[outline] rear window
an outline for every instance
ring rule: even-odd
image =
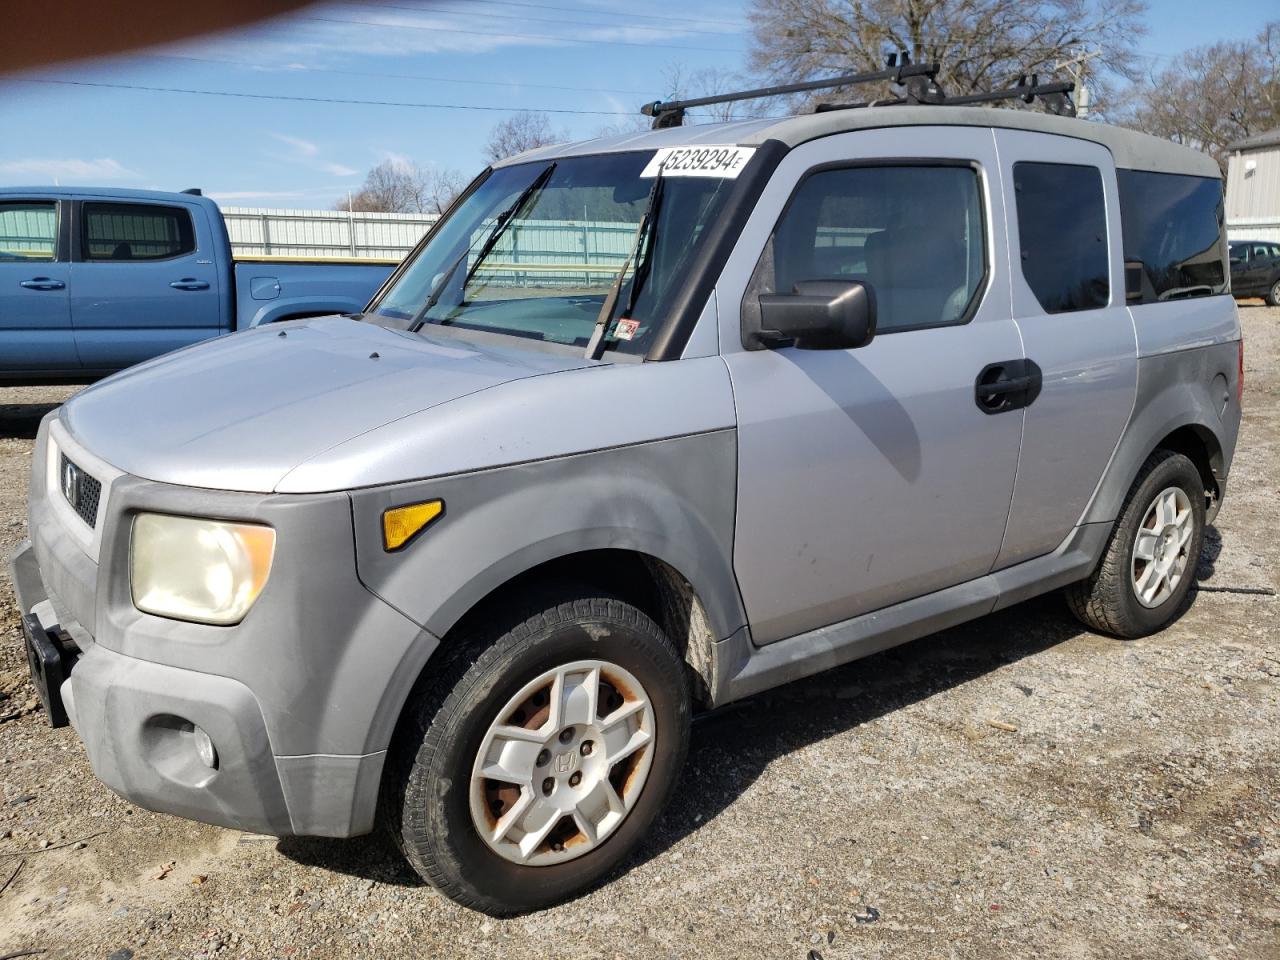
[[[1126,300],[1133,304],[1224,293],[1228,274],[1224,266],[1225,230],[1222,183],[1216,179],[1121,169],[1117,171],[1126,269]]]
[[[1013,166],[1021,265],[1025,280],[1047,314],[1094,309],[1106,306],[1110,297],[1106,213],[1102,179],[1099,169],[1093,166],[1019,161]]]
[[[83,205],[83,257],[87,260],[141,261],[170,259],[195,251],[194,233],[190,213],[184,208],[154,205],[88,202]]]
[[[55,260],[57,225],[56,204],[52,201],[21,201],[0,203],[0,261],[50,261]]]

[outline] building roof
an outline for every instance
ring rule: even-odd
[[[1227,151],[1248,151],[1280,146],[1280,128],[1276,128],[1243,139],[1227,145]]]
[[[694,125],[641,132],[535,149],[505,160],[499,165],[570,156],[704,144],[728,144],[757,146],[773,138],[791,147],[827,135],[866,129],[902,126],[972,126],[1017,129],[1078,138],[1101,144],[1113,154],[1117,167],[1222,178],[1218,164],[1207,154],[1142,133],[1102,123],[1025,110],[939,105],[897,105],[832,111],[783,118]]]

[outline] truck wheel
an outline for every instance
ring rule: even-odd
[[[1280,278],[1269,288],[1265,298],[1266,303],[1271,306],[1280,306]]]
[[[672,794],[687,751],[691,706],[683,659],[652,620],[629,603],[591,591],[543,590],[504,610],[441,666],[435,681],[417,697],[393,744],[383,798],[384,814],[398,844],[415,871],[453,900],[492,915],[507,915],[547,907],[585,891],[621,863],[640,842]]]
[[[1076,617],[1093,630],[1125,638],[1137,638],[1160,630],[1174,618],[1193,581],[1202,543],[1205,515],[1204,483],[1197,469],[1185,455],[1167,450],[1157,450],[1144,464],[1128,496],[1099,565],[1088,578],[1065,589],[1068,603]]]

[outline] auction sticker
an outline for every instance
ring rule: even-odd
[[[702,145],[698,146],[671,147],[658,150],[640,174],[641,178],[655,178],[660,168],[664,177],[680,176],[697,177],[736,178],[755,152],[755,148],[729,145]]]

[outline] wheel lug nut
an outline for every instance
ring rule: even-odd
[[[569,779],[569,784],[572,788],[578,786],[582,778],[580,772],[574,772]]]
[[[542,787],[542,791],[547,797],[554,791],[555,782],[553,778],[548,777],[543,780]]]
[[[536,759],[536,765],[539,767],[546,766],[550,760],[550,755],[549,751],[544,749],[538,755]]]
[[[559,735],[559,739],[561,743],[569,743],[573,738],[574,732],[572,726],[563,730]]]
[[[580,748],[580,751],[583,756],[589,756],[593,751],[593,741],[584,741]]]

